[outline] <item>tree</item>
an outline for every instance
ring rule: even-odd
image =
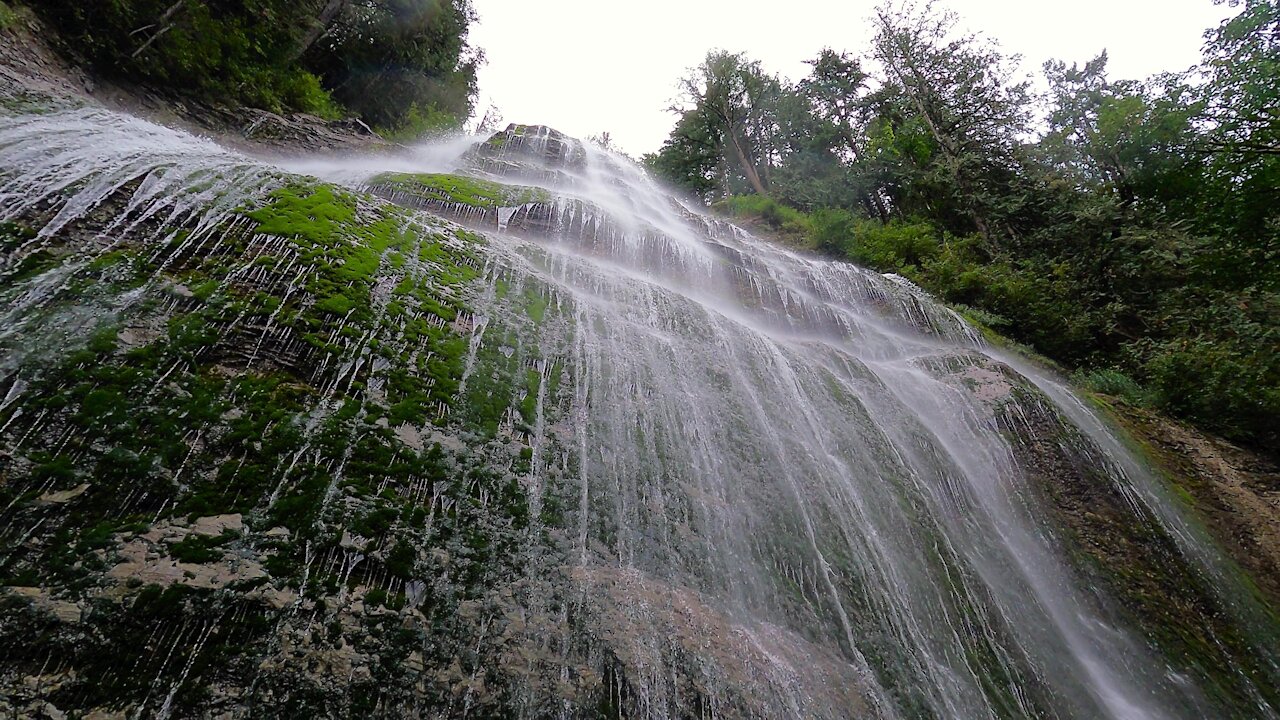
[[[1027,82],[1012,83],[1013,59],[1007,58],[991,43],[971,34],[958,33],[958,19],[953,13],[937,10],[931,0],[919,9],[912,2],[901,6],[883,5],[876,9],[873,53],[886,72],[886,82],[904,100],[904,109],[928,131],[935,153],[928,159],[949,182],[948,199],[984,237],[993,236],[992,221],[996,212],[993,201],[1018,164],[1015,157],[1020,137],[1029,129]]]
[[[409,132],[447,126],[457,126],[471,114],[476,90],[476,72],[484,55],[467,45],[467,32],[475,14],[467,0],[349,0],[325,32],[302,59],[306,66],[321,77],[336,99],[359,114],[374,127]]]
[[[1139,200],[1154,203],[1156,211],[1185,200],[1202,178],[1188,151],[1196,105],[1181,75],[1163,75],[1148,83],[1109,80],[1106,75],[1107,55],[1103,53],[1081,67],[1057,61],[1047,62],[1044,67],[1050,90],[1051,107],[1048,116],[1048,131],[1038,145],[1043,158],[1055,165],[1056,170],[1084,187],[1115,196],[1125,209]]]
[[[1230,236],[1242,242],[1236,249],[1245,256],[1241,259],[1259,268],[1272,268],[1268,282],[1275,288],[1280,260],[1280,167],[1280,3],[1275,0],[1244,0],[1230,4],[1244,6],[1239,14],[1206,34],[1204,73],[1209,77],[1199,92],[1203,110],[1197,122],[1204,130],[1194,147],[1204,159],[1214,192],[1204,208],[1220,226],[1230,229]]]
[[[813,68],[809,77],[801,81],[797,89],[800,94],[809,100],[816,116],[829,123],[836,129],[847,153],[845,159],[849,162],[855,162],[861,157],[864,148],[866,127],[869,121],[867,104],[865,100],[871,76],[864,71],[859,60],[827,48],[822,50],[817,58],[806,62]]]
[[[721,131],[709,121],[709,116],[695,108],[682,113],[675,127],[659,151],[645,156],[642,161],[649,169],[664,179],[708,202],[723,196],[727,193]]]
[[[467,45],[467,32],[474,15],[467,0],[115,0],[86,2],[41,2],[34,6],[60,34],[62,44],[102,72],[207,101],[247,105],[275,111],[304,111],[333,116],[342,112],[333,99],[371,124],[386,129],[413,129],[433,125],[458,125],[470,115],[475,88],[475,72],[483,54]]]
[[[994,327],[1073,369],[1094,370],[1133,402],[1148,402],[1232,438],[1277,447],[1280,410],[1280,239],[1280,0],[1240,0],[1241,13],[1206,35],[1205,62],[1184,74],[1164,74],[1142,81],[1109,79],[1105,52],[1082,66],[1050,61],[1044,68],[1049,87],[1043,137],[1032,136],[1028,85],[1012,76],[1010,61],[989,41],[957,31],[956,18],[929,5],[881,6],[875,16],[875,44],[863,59],[823,49],[807,77],[790,87],[739,54],[714,53],[685,80],[687,103],[662,151],[645,159],[652,169],[710,201],[726,198],[735,215],[753,216],[811,249],[907,276],[950,302],[965,305]]]
[[[693,112],[703,115],[702,122],[712,131],[707,134],[722,143],[722,149],[757,194],[767,194],[769,177],[777,158],[775,143],[777,135],[777,108],[782,92],[781,81],[764,73],[758,62],[748,60],[744,55],[712,50],[703,63],[692,70],[682,81],[682,89],[690,108],[677,108],[677,112]]]
[[[296,60],[304,55],[317,41],[328,33],[336,20],[348,7],[350,0],[325,0],[324,4],[312,20],[293,50],[290,60]]]
[[[1211,77],[1205,87],[1205,118],[1213,123],[1213,131],[1207,141],[1212,147],[1233,156],[1280,156],[1280,107],[1276,104],[1280,95],[1280,4],[1275,0],[1231,0],[1230,5],[1244,5],[1240,14],[1207,33],[1204,68]],[[1226,0],[1214,0],[1219,5]]]

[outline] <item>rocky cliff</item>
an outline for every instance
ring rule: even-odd
[[[903,280],[777,250],[653,187],[635,168],[547,128],[520,125],[470,143],[441,167],[364,173],[359,182],[326,181],[71,97],[12,86],[0,124],[0,569],[0,712],[32,717],[1045,717],[1276,716],[1274,553],[1236,564],[1217,544],[1246,556],[1275,533],[1274,469],[1233,482],[1241,458],[1179,466],[1187,452],[1159,453],[1173,478],[1200,478],[1186,498],[1046,370],[989,346],[963,319]],[[1206,527],[1197,509],[1228,496]]]

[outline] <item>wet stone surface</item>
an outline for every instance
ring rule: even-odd
[[[58,717],[809,717],[1180,717],[1275,714],[1274,656],[1257,640],[1272,630],[1224,596],[1212,543],[1184,531],[1176,506],[1162,503],[1088,411],[1047,374],[990,349],[961,318],[900,279],[789,253],[682,205],[625,161],[541,127],[519,126],[461,148],[444,166],[326,183],[193,137],[94,106],[0,116],[0,585],[0,714]]]

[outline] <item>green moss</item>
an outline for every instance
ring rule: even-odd
[[[25,256],[17,265],[4,281],[15,283],[35,277],[59,265],[62,259],[47,250],[41,249]]]
[[[547,202],[551,200],[550,194],[543,189],[521,186],[509,186],[481,179],[449,174],[425,174],[385,173],[370,180],[370,187],[405,193],[427,200],[459,203],[486,210],[515,206],[536,202]]]
[[[104,270],[129,259],[130,255],[127,251],[117,250],[102,254],[92,261],[89,266],[90,270],[99,271]]]
[[[327,185],[320,184],[310,187],[293,186],[280,189],[271,194],[271,203],[267,206],[246,214],[258,223],[257,232],[288,237],[299,237],[318,245],[331,245],[341,241],[337,237],[340,228],[353,222],[355,215],[354,198]]]
[[[16,23],[18,19],[17,13],[5,3],[0,0],[0,30],[7,29]]]
[[[397,509],[385,506],[376,508],[350,523],[349,528],[352,532],[368,538],[378,538],[387,533],[398,515]]]
[[[210,279],[200,283],[191,288],[192,295],[196,298],[202,301],[207,301],[222,284],[219,280]]]
[[[536,323],[541,323],[544,319],[549,302],[547,297],[535,287],[531,286],[526,286],[524,295],[525,301],[524,305],[526,314]]]
[[[64,456],[57,456],[37,464],[31,471],[30,477],[35,484],[51,483],[54,487],[71,485],[77,476],[76,467],[71,458]]]
[[[293,485],[286,495],[278,500],[268,513],[268,521],[270,525],[279,525],[287,528],[297,535],[313,535],[315,521],[319,516],[322,500],[329,484],[329,475],[321,472],[313,472]]]
[[[414,566],[416,559],[416,553],[413,547],[402,539],[398,541],[388,554],[385,563],[387,570],[394,576],[403,580],[411,579],[414,574]]]
[[[37,232],[25,224],[12,221],[2,221],[0,225],[0,252],[12,252],[36,237]]]
[[[316,309],[336,315],[341,316],[345,316],[356,307],[357,300],[346,295],[340,294],[329,296],[318,301],[315,305]]]
[[[192,534],[169,547],[169,554],[180,562],[201,564],[211,562],[221,558],[223,554],[219,548],[237,538],[239,534],[232,531],[224,531],[220,536],[208,536]]]
[[[538,371],[531,369],[526,370],[525,395],[520,407],[522,417],[527,424],[531,425],[535,422],[538,392],[541,386],[541,376]]]

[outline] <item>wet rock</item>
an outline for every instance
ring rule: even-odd
[[[36,607],[53,615],[59,622],[75,624],[81,621],[84,609],[76,603],[58,599],[52,596],[50,590],[44,588],[19,586],[6,588],[7,592],[26,600]]]
[[[196,534],[208,536],[217,536],[229,531],[240,533],[244,528],[241,513],[230,514],[206,517],[202,517],[195,520],[192,530]]]
[[[474,164],[479,168],[507,178],[530,177],[544,180],[557,178],[560,171],[579,171],[585,166],[585,150],[581,142],[547,126],[512,124],[503,131],[492,136],[485,142],[477,145],[472,154]]]
[[[236,583],[265,579],[269,576],[259,563],[253,560],[228,555],[215,562],[197,564],[181,562],[162,555],[156,545],[145,538],[138,538],[122,545],[118,554],[123,561],[107,570],[106,576],[122,584],[141,583],[165,586],[174,584],[203,589],[221,589]]]
[[[214,117],[238,129],[244,138],[267,147],[295,150],[313,150],[356,149],[367,150],[390,147],[389,144],[358,119],[326,120],[312,115],[297,113],[285,116],[258,109],[244,108],[227,114],[217,113]]]
[[[55,504],[59,504],[66,503],[84,494],[90,487],[90,483],[82,483],[75,487],[67,490],[46,492],[39,497],[38,501],[42,503]]]

